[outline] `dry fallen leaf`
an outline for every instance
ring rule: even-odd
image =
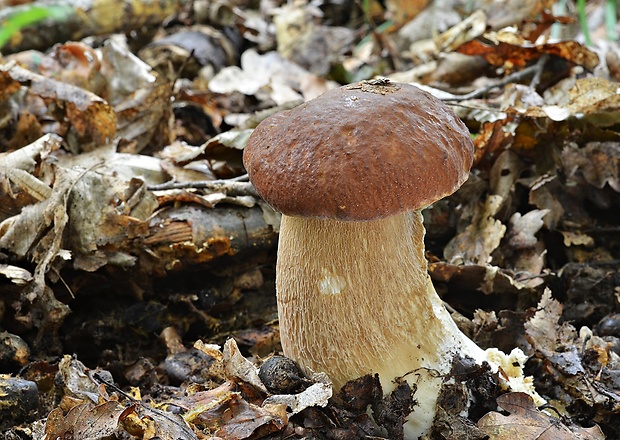
[[[63,417],[61,408],[55,408],[49,415],[45,427],[45,440],[55,440],[59,438],[90,439],[96,439],[107,438],[113,435],[116,431],[119,418],[124,409],[117,401],[110,401],[97,405],[90,403],[81,404],[74,407]]]
[[[602,188],[607,184],[617,192],[620,192],[620,146],[615,142],[589,142],[584,148],[566,147],[562,152],[562,161],[569,176],[573,176],[580,172],[588,183],[598,188]]]
[[[583,120],[597,127],[610,127],[619,122],[620,94],[618,94],[618,84],[601,77],[591,77],[579,78],[569,77],[546,90],[544,94],[544,103],[531,105],[526,108],[508,108],[504,110],[509,113],[516,113],[534,118],[540,123],[553,121],[558,122],[575,118]],[[549,131],[551,126],[544,131]]]
[[[331,383],[327,382],[318,382],[312,385],[300,393],[292,395],[293,394],[283,395],[273,395],[264,400],[264,405],[271,404],[283,404],[291,409],[291,414],[296,414],[309,407],[315,406],[319,406],[323,407],[327,406],[328,402],[332,395],[332,388]]]
[[[258,373],[258,368],[241,354],[237,345],[234,339],[228,339],[225,344],[223,350],[223,359],[225,367],[225,371],[228,378],[237,382],[244,382],[250,385],[264,393],[268,393],[266,388],[260,379]]]
[[[581,439],[588,440],[601,440],[605,438],[599,427],[584,428],[551,416],[545,412],[537,410],[531,397],[525,393],[518,392],[505,394],[497,398],[498,405],[510,414],[506,416],[497,412],[489,412],[478,421],[477,426],[492,440],[573,440]]]
[[[502,197],[498,195],[488,195],[484,204],[478,204],[475,210],[474,217],[471,224],[463,231],[456,236],[446,247],[444,251],[444,256],[447,261],[451,263],[464,263],[487,264],[491,262],[491,255],[498,246],[506,231],[506,226],[498,219],[494,217],[497,213],[503,201]]]
[[[0,88],[7,87],[11,90],[19,90],[18,84],[29,85],[29,94],[39,97],[50,107],[62,112],[75,130],[79,137],[87,141],[93,140],[96,145],[101,145],[112,140],[116,133],[116,114],[108,103],[93,93],[73,85],[47,78],[16,65],[0,65]]]
[[[284,405],[269,405],[264,408],[252,404],[243,399],[240,393],[229,391],[220,393],[208,402],[200,402],[184,417],[200,429],[207,430],[214,433],[217,437],[227,440],[240,440],[248,438],[258,438],[271,432],[280,431],[285,427],[288,420]]]
[[[273,276],[279,217],[255,195],[243,176],[242,153],[250,131],[264,117],[322,93],[336,81],[343,83],[390,73],[453,98],[455,112],[466,121],[477,146],[470,190],[433,206],[433,233],[428,235],[431,274],[445,300],[467,316],[477,307],[479,345],[510,348],[517,344],[528,350],[527,368],[561,414],[586,423],[598,423],[610,438],[620,438],[620,367],[613,347],[618,330],[602,339],[595,322],[619,310],[618,240],[620,105],[618,90],[618,48],[611,44],[591,46],[607,61],[591,71],[598,58],[573,31],[553,0],[430,2],[426,0],[388,0],[313,2],[197,0],[187,8],[173,0],[161,3],[106,0],[105,15],[88,8],[61,24],[53,17],[17,32],[5,49],[47,42],[58,27],[81,30],[72,36],[81,40],[5,57],[0,76],[0,185],[0,325],[21,336],[32,354],[12,359],[13,365],[26,363],[20,373],[54,390],[39,389],[45,412],[61,397],[64,404],[47,419],[53,437],[125,438],[154,439],[196,439],[237,438],[402,438],[402,420],[411,400],[379,401],[382,394],[378,380],[330,400],[331,388],[321,381],[305,389],[259,391],[254,362],[279,349]],[[561,421],[514,399],[503,406],[507,430],[491,438],[525,437],[524,423],[546,429],[538,438],[581,436]],[[74,352],[90,365],[115,365],[113,372],[141,390],[118,417],[120,404],[94,407],[110,397],[93,385],[76,359],[62,356]],[[223,335],[233,335],[241,349],[202,344],[200,357],[180,338],[199,337],[206,342],[223,342]],[[592,36],[606,29],[591,19],[603,16],[605,1],[587,2]],[[469,409],[484,403],[466,423],[495,408],[497,394],[483,394]],[[185,420],[140,404],[137,395],[182,414]],[[223,34],[235,48],[219,47],[219,37],[197,27],[209,24]],[[163,344],[155,338],[169,324],[180,332]],[[548,44],[553,24],[570,41]],[[561,304],[545,292],[537,309],[532,307],[546,285],[552,287]],[[480,57],[453,52],[463,44]],[[38,358],[63,360],[37,368]],[[17,65],[33,73],[21,78],[15,75]],[[156,75],[144,61],[145,57],[161,68]],[[256,280],[239,281],[240,274],[255,273]],[[445,438],[467,438],[458,429]],[[96,146],[97,135],[111,141]],[[455,101],[471,93],[478,98]],[[21,435],[22,426],[7,435]]]
[[[490,40],[495,40],[495,44],[485,44],[477,40],[469,41],[458,48],[458,52],[470,55],[477,55],[482,56],[491,64],[495,66],[504,66],[510,69],[515,67],[522,68],[526,66],[528,62],[535,60],[544,54],[553,55],[583,67],[591,71],[599,64],[598,55],[583,45],[574,41],[568,41],[536,45],[500,41],[503,35],[491,33],[483,35]]]
[[[218,93],[231,93],[236,91],[248,95],[254,95],[264,98],[269,98],[277,104],[282,104],[303,99],[310,99],[326,91],[330,83],[320,80],[320,87],[316,86],[316,76],[297,65],[285,59],[276,52],[268,52],[260,55],[255,49],[248,49],[241,55],[240,66],[230,66],[223,69],[212,78],[208,85],[210,91]]]
[[[429,5],[430,0],[386,0],[385,5],[387,12],[387,17],[391,19],[397,28],[405,24],[415,17]]]
[[[339,60],[345,51],[350,50],[354,37],[354,33],[350,28],[339,26],[325,26],[316,21],[321,15],[320,10],[293,2],[276,9],[273,20],[276,33],[278,52],[283,57],[314,74],[325,76]]]
[[[537,307],[536,313],[529,321],[525,323],[526,334],[528,339],[535,349],[539,350],[547,356],[551,356],[559,346],[571,346],[577,335],[574,328],[570,324],[566,322],[559,324],[562,313],[562,305],[556,300],[552,298],[550,289],[546,289]]]

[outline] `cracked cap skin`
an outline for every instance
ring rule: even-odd
[[[253,132],[245,148],[243,160],[250,179],[260,196],[277,211],[289,216],[346,221],[365,221],[383,218],[406,211],[421,209],[457,190],[467,178],[473,161],[473,143],[467,127],[443,102],[414,86],[382,80],[355,83],[328,91],[318,97],[290,110],[279,112],[262,121]]]

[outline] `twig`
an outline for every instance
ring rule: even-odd
[[[478,98],[483,95],[496,88],[502,87],[510,83],[516,82],[533,74],[534,74],[531,85],[533,87],[538,82],[543,69],[548,59],[548,54],[543,54],[536,63],[523,69],[523,70],[513,73],[505,77],[500,81],[473,91],[464,95],[453,95],[441,99],[445,101],[460,101]]]
[[[93,379],[101,384],[103,384],[112,389],[133,403],[142,403],[119,388],[114,384],[109,382],[105,379],[99,374],[99,373],[95,372],[91,375]]]
[[[65,287],[69,293],[73,300],[74,298],[75,300],[75,296],[71,288],[70,287],[61,275],[59,271],[55,267],[51,267],[51,269],[59,279],[61,282]]]
[[[512,277],[515,281],[519,282],[523,282],[528,281],[539,278],[543,278],[547,277],[551,275],[550,273],[530,274],[529,272],[525,271],[519,271],[514,273]],[[526,276],[521,276],[521,275],[525,275]]]
[[[177,189],[203,189],[212,192],[221,192],[231,196],[248,196],[259,197],[253,185],[249,182],[242,181],[247,179],[247,174],[233,178],[207,181],[181,182],[168,182],[161,184],[147,186],[147,189],[153,191],[159,191]]]
[[[545,53],[540,58],[535,65],[535,66],[539,67],[535,72],[533,77],[530,83],[530,88],[534,89],[539,83],[543,70],[544,66],[548,60],[549,59],[549,55]]]

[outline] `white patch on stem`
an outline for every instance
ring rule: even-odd
[[[322,279],[318,280],[318,288],[321,293],[327,295],[335,295],[340,294],[347,284],[344,278],[336,274],[332,274],[325,270],[324,275]]]

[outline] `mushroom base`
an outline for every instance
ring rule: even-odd
[[[434,417],[437,398],[444,375],[448,373],[455,354],[472,357],[478,362],[484,361],[485,353],[459,330],[436,293],[427,272],[427,262],[424,255],[424,228],[420,211],[412,211],[379,220],[365,222],[307,219],[283,216],[280,231],[276,283],[283,354],[297,361],[305,371],[326,372],[338,389],[347,381],[368,374],[378,373],[385,393],[394,390],[394,378],[403,377],[417,388],[414,397],[418,403],[406,424],[406,438],[416,438],[429,430]]]

